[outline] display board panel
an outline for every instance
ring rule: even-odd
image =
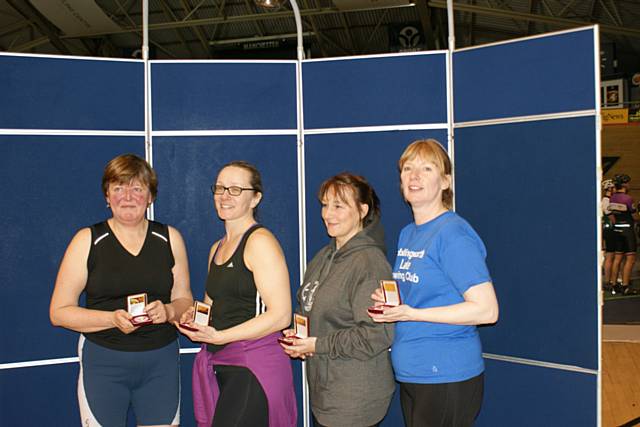
[[[0,370],[0,422],[3,426],[22,427],[29,427],[41,425],[56,426],[75,426],[80,425],[80,416],[77,398],[78,363],[14,369]]]
[[[302,71],[303,81],[305,129],[394,125],[430,123],[447,123],[446,94],[446,53],[442,53],[347,59],[335,61],[313,61],[303,63]]]
[[[455,52],[453,59],[454,107],[456,122],[462,122],[596,109],[595,97],[594,34],[593,28],[582,30],[526,39]]]
[[[309,135],[305,140],[306,185],[307,255],[308,260],[329,241],[320,214],[320,205],[316,194],[323,181],[340,172],[347,171],[364,176],[374,188],[381,202],[381,214],[385,232],[385,242],[389,261],[393,266],[397,244],[397,239],[401,229],[412,220],[410,207],[402,200],[397,162],[407,145],[417,139],[434,138],[442,142],[446,147],[446,129],[435,130],[380,132]]]
[[[2,98],[0,105],[0,129],[57,129],[139,131],[144,131],[144,67],[142,61],[111,61],[48,57],[0,56],[0,91]]]
[[[0,227],[4,230],[0,245],[0,257],[3,261],[0,277],[0,299],[4,301],[0,319],[8,327],[0,329],[0,339],[3,343],[0,352],[0,363],[18,362],[52,358],[76,356],[77,333],[51,326],[49,318],[49,304],[59,264],[71,239],[79,229],[104,220],[110,216],[101,187],[101,180],[105,164],[116,155],[130,152],[144,157],[144,138],[136,137],[59,136],[0,136],[0,188],[2,192]]]
[[[456,210],[470,222],[484,240],[488,251],[488,262],[500,304],[500,319],[495,327],[481,328],[484,352],[597,369],[598,365],[597,233],[596,128],[595,117],[585,117],[456,129]]]
[[[160,186],[163,190],[163,196],[157,199],[155,207],[155,217],[158,221],[169,223],[181,232],[187,247],[191,277],[191,287],[194,297],[201,300],[204,296],[210,246],[224,235],[224,224],[218,219],[213,203],[213,197],[210,187],[214,182],[221,167],[230,161],[245,160],[255,165],[261,173],[264,191],[263,198],[258,208],[258,221],[263,224],[275,235],[283,249],[289,270],[291,290],[293,298],[300,282],[299,265],[299,238],[298,225],[296,136],[236,136],[232,137],[154,137],[154,165],[160,177]],[[294,383],[298,400],[298,422],[302,425],[301,363],[293,361]],[[183,394],[188,393],[189,397],[183,397],[183,412],[192,410],[190,384],[186,389],[183,365]],[[193,343],[182,337],[181,342],[182,347],[195,347]]]
[[[385,241],[389,263],[393,266],[397,247],[397,238],[401,229],[412,220],[410,207],[403,201],[400,191],[400,183],[397,162],[407,145],[417,139],[434,138],[442,142],[446,148],[446,129],[434,130],[355,133],[312,135],[307,136],[305,149],[306,163],[306,205],[307,257],[310,261],[317,251],[329,242],[320,213],[321,206],[317,198],[317,191],[323,181],[340,172],[347,171],[364,176],[374,188],[381,202],[382,221],[385,231]],[[404,425],[399,400],[399,393],[397,389],[394,398],[381,426],[392,427]]]
[[[597,376],[592,374],[567,371],[545,367],[525,365],[485,359],[485,385],[483,406],[475,424],[476,427],[514,426],[525,427],[556,426],[597,426]]]
[[[152,98],[152,122],[154,130],[228,130],[251,129],[296,129],[296,64],[290,61],[274,62],[185,62],[177,61],[172,63],[162,62],[152,62],[151,66]]]

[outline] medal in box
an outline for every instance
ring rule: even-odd
[[[385,301],[382,306],[372,306],[368,308],[368,311],[373,314],[383,314],[384,310],[384,307],[393,307],[398,306],[402,304],[399,288],[397,282],[394,280],[380,280],[380,286],[382,290]]]
[[[194,306],[194,313],[190,323],[197,324],[201,326],[208,326],[211,313],[211,305],[199,301],[195,301]],[[190,326],[186,323],[181,323],[179,327],[192,331],[197,331],[197,329]]]
[[[142,326],[147,325],[153,323],[150,317],[144,310],[147,304],[147,293],[141,293],[127,296],[127,309],[128,313],[132,316],[131,323],[135,326]]]
[[[293,338],[300,338],[300,339],[309,337],[309,321],[308,317],[300,314],[294,313],[293,318],[294,332],[294,336],[284,337],[277,338],[279,342],[290,346],[293,342]]]

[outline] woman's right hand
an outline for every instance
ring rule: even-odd
[[[113,322],[114,326],[118,328],[118,329],[125,334],[129,334],[140,328],[133,325],[131,321],[132,317],[128,312],[122,309],[119,309],[113,312]]]
[[[194,307],[192,306],[183,312],[183,313],[180,318],[179,323],[182,324],[188,324],[193,320],[194,316]]]
[[[304,360],[305,359],[305,355],[299,352],[292,349],[290,346],[294,344],[288,345],[282,342],[280,342],[280,344],[284,351],[289,357],[294,358],[299,358]],[[286,337],[294,337],[295,335],[295,330],[293,329],[287,329],[282,331],[282,334]]]

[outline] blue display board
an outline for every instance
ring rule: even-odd
[[[596,417],[598,311],[597,300],[596,120],[593,116],[455,129],[456,206],[459,212],[476,228],[488,247],[488,260],[501,306],[501,318],[496,326],[480,328],[485,352],[523,358],[542,366],[487,360],[485,403],[477,425],[594,425]],[[100,188],[101,171],[108,160],[126,151],[144,155],[143,137],[57,136],[0,136],[3,241],[0,248],[3,264],[0,319],[4,322],[0,363],[74,356],[78,334],[49,326],[48,305],[59,262],[74,231],[108,216]],[[315,193],[323,180],[345,169],[366,176],[380,194],[389,260],[393,262],[398,231],[411,220],[411,212],[400,196],[396,162],[404,148],[415,139],[432,137],[446,143],[446,53],[438,53],[305,62],[303,68],[305,129],[429,124],[438,129],[321,134],[309,132],[305,142],[307,258],[328,242]],[[159,196],[154,206],[156,219],[173,225],[184,235],[189,255],[194,297],[202,298],[210,245],[225,232],[216,216],[209,188],[222,164],[239,159],[255,163],[263,174],[265,192],[258,219],[272,230],[283,247],[290,271],[293,293],[300,282],[296,140],[294,135],[262,136],[167,136],[154,135],[152,160],[159,175]],[[588,29],[458,52],[454,56],[455,117],[458,122],[595,109],[594,29]],[[152,122],[155,131],[248,131],[283,128],[283,134],[296,129],[295,63],[291,62],[154,62],[151,67]],[[143,71],[142,63],[0,56],[0,71],[6,77],[0,87],[4,103],[0,108],[0,128],[126,130],[143,130]],[[41,423],[42,413],[55,425],[75,425],[78,417],[75,389],[77,364],[0,370],[1,410],[0,425],[25,426]],[[182,425],[193,425],[190,376],[193,354],[182,355]],[[382,425],[403,425],[397,399]],[[581,373],[547,367],[545,361],[593,370]],[[29,301],[32,318],[23,321],[21,301]],[[294,373],[300,405],[300,365],[295,363]],[[183,339],[182,347],[196,347]]]
[[[446,123],[446,56],[444,52],[425,55],[397,56],[349,59],[332,61],[312,61],[303,64],[304,111],[305,129],[435,123]]]
[[[181,62],[169,63],[160,62],[151,64],[153,130],[216,130],[261,129],[296,129],[296,64],[292,62],[237,62],[185,63]]]
[[[217,217],[210,188],[222,166],[232,160],[245,160],[255,165],[261,173],[264,191],[262,200],[258,208],[258,220],[274,233],[283,248],[290,275],[291,292],[294,296],[300,281],[299,266],[299,244],[297,198],[298,187],[296,178],[297,174],[296,136],[236,136],[232,137],[154,137],[154,167],[159,175],[162,192],[155,204],[155,219],[175,226],[182,234],[188,250],[191,278],[191,287],[195,299],[202,300],[205,291],[208,257],[211,245],[225,234],[224,225]],[[193,420],[190,380],[192,357],[183,358],[183,376],[182,415],[188,420]],[[302,399],[300,362],[294,362],[294,383],[298,394],[299,414],[302,414]],[[182,338],[182,347],[195,347],[187,340]],[[299,426],[303,420],[299,415]],[[187,422],[182,425],[194,425]]]
[[[594,30],[590,29],[517,41],[458,52],[454,53],[453,61],[454,101],[455,121],[460,122],[595,109],[595,99]]]
[[[523,365],[495,360],[485,360],[485,385],[483,406],[474,426],[479,427],[514,426],[523,427],[558,426],[595,426],[597,418],[597,379],[595,375],[561,370],[545,367]]]
[[[0,187],[2,191],[0,226],[4,231],[0,246],[0,257],[4,265],[0,272],[0,300],[4,301],[0,316],[0,321],[12,327],[0,328],[0,339],[3,344],[0,351],[0,363],[5,363],[52,358],[76,356],[78,334],[51,326],[49,319],[49,303],[58,268],[66,247],[75,233],[81,228],[105,219],[110,215],[101,188],[101,179],[104,167],[110,159],[120,154],[130,152],[144,156],[144,142],[140,137],[40,136],[0,136]]]
[[[256,165],[262,176],[264,191],[263,198],[258,208],[258,219],[275,234],[284,250],[291,277],[292,290],[296,290],[299,284],[298,251],[297,173],[296,140],[294,136],[239,136],[229,137],[154,137],[154,167],[159,175],[162,192],[155,204],[155,219],[169,223],[181,231],[187,245],[190,265],[192,288],[195,297],[202,298],[207,271],[207,261],[211,245],[224,235],[224,225],[217,217],[210,188],[222,166],[232,160],[245,160]]]
[[[0,56],[0,92],[2,99],[0,106],[0,129],[61,129],[139,131],[144,131],[144,69],[142,61],[116,61],[10,56]]]
[[[489,265],[501,306],[500,320],[495,327],[482,328],[484,352],[597,369],[598,327],[597,281],[596,194],[596,126],[594,117],[585,117],[458,129],[456,133],[456,200],[458,212],[470,221],[487,244]]]
[[[354,133],[315,135],[307,136],[305,140],[306,186],[307,252],[308,261],[322,247],[328,243],[325,227],[320,216],[320,205],[316,194],[323,181],[340,172],[347,171],[364,176],[376,190],[381,202],[382,223],[385,229],[385,242],[389,261],[393,266],[397,244],[397,238],[401,229],[412,220],[410,207],[403,201],[400,191],[400,184],[397,161],[408,144],[417,139],[434,138],[442,142],[446,147],[446,130],[424,130],[416,131]]]

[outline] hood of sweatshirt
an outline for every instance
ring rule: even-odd
[[[343,246],[336,251],[336,241],[333,237],[325,255],[328,258],[333,258],[333,263],[338,263],[349,258],[349,255],[364,248],[373,246],[379,248],[386,256],[386,247],[384,241],[384,231],[378,215],[375,215],[372,221],[353,237]]]

